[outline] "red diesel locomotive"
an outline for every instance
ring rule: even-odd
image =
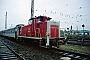
[[[1,31],[1,35],[15,38],[19,40],[22,40],[24,38],[25,39],[29,39],[31,41],[36,41],[41,45],[50,46],[57,45],[59,43],[64,43],[64,39],[63,41],[64,38],[60,38],[60,22],[51,21],[51,18],[46,16],[40,16],[33,18],[29,19],[29,24],[25,26],[21,24],[16,26],[15,28],[5,30]]]

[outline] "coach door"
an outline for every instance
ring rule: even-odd
[[[15,30],[15,39],[18,39],[18,34],[22,33],[21,32],[21,27],[17,27]]]
[[[17,39],[17,27],[15,30],[15,39]]]

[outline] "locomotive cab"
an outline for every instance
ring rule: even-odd
[[[49,17],[44,16],[40,16],[38,17],[37,17],[29,19],[29,23],[32,24],[42,22],[46,22],[51,20],[51,18]]]

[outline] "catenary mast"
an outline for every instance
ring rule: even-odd
[[[35,17],[34,16],[34,0],[31,0],[31,18]]]
[[[6,11],[5,20],[5,29],[7,29],[7,13]]]
[[[30,19],[34,17],[34,0],[31,0],[31,15]],[[30,24],[30,20],[28,20],[28,24]]]

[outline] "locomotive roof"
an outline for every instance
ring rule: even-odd
[[[52,19],[52,18],[45,16],[37,16],[39,17],[35,17],[28,20],[33,20],[37,18],[43,18],[44,17],[48,20]]]

